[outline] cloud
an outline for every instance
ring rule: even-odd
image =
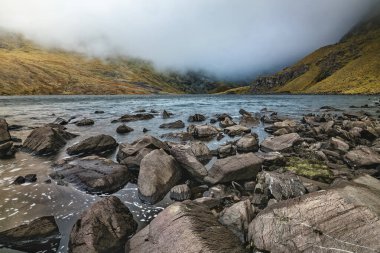
[[[0,0],[0,26],[12,31],[22,33],[28,38],[48,47],[56,47],[85,53],[94,56],[107,57],[116,55],[138,57],[150,60],[160,69],[174,69],[178,70],[201,69],[223,78],[241,79],[275,70],[292,63],[301,57],[322,46],[337,42],[368,10],[376,0],[201,0],[68,0]]]

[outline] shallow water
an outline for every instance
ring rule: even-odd
[[[197,95],[186,95],[182,96],[42,96],[20,97],[0,97],[0,117],[4,117],[10,125],[16,124],[24,126],[21,130],[11,131],[11,135],[25,140],[31,129],[53,121],[58,117],[68,118],[75,116],[79,119],[87,117],[95,120],[95,125],[87,127],[78,127],[73,124],[67,125],[68,130],[81,135],[70,141],[67,147],[87,137],[102,133],[111,135],[119,142],[131,142],[142,135],[142,129],[146,128],[150,130],[148,134],[158,137],[165,133],[174,132],[170,130],[160,129],[158,125],[181,119],[188,125],[187,117],[198,112],[208,117],[207,122],[214,115],[220,113],[229,113],[237,122],[239,118],[239,109],[243,108],[250,112],[258,112],[264,108],[277,112],[282,116],[293,118],[300,118],[302,114],[320,112],[319,107],[328,105],[340,109],[353,111],[362,109],[348,109],[350,105],[359,106],[367,104],[371,105],[380,98],[376,96],[301,96],[282,95],[250,96],[219,96]],[[50,166],[52,161],[66,157],[64,148],[56,157],[35,157],[19,151],[14,159],[0,160],[0,231],[14,227],[23,223],[45,215],[54,215],[63,235],[58,252],[66,252],[69,232],[72,226],[81,213],[100,197],[87,194],[69,186],[59,186],[54,181],[50,184],[43,183],[52,171]],[[159,212],[172,201],[167,197],[159,203],[153,206],[141,203],[138,198],[136,185],[130,184],[115,193],[130,209],[139,225],[139,230],[143,227]],[[144,108],[148,112],[153,109],[161,113],[164,109],[175,114],[169,119],[163,119],[158,113],[153,120],[131,122],[126,124],[136,130],[126,135],[118,135],[115,130],[119,124],[112,124],[111,121],[118,118],[124,114],[131,113]],[[32,184],[16,185],[11,184],[17,176],[36,173],[38,181]],[[251,130],[258,134],[261,141],[266,137],[262,124]],[[215,140],[206,143],[212,149],[231,139],[225,138],[219,142]],[[95,114],[95,110],[103,110],[105,114]],[[370,112],[375,113],[375,109],[363,109]],[[110,157],[115,159],[115,153]]]

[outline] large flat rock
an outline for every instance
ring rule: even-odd
[[[262,151],[267,152],[272,152],[274,151],[283,152],[287,151],[294,146],[295,143],[301,139],[301,137],[296,133],[292,133],[288,134],[285,134],[280,136],[274,137],[269,137],[262,142],[260,147]]]
[[[373,252],[379,252],[380,248],[379,240],[380,236],[380,190],[366,185],[351,183],[346,183],[328,190],[311,193],[294,199],[286,200],[270,206],[258,214],[258,215],[251,223],[249,227],[249,236],[253,244],[260,250],[271,252],[281,252],[285,253],[302,252],[360,252],[364,253]],[[380,183],[377,179],[370,180],[366,179],[360,181],[363,183],[369,183],[373,184],[373,180],[377,180],[376,185]]]
[[[236,253],[245,252],[238,238],[229,230],[218,222],[216,218],[205,206],[191,201],[185,201],[180,203],[174,203],[165,209],[146,227],[131,238],[127,243],[125,249],[125,253],[176,253],[180,252],[193,253]]]
[[[100,135],[94,136],[87,138],[72,146],[67,149],[67,153],[70,155],[78,155],[82,154],[86,155],[90,154],[95,155],[103,154],[102,153],[114,150],[118,145],[117,141],[111,136],[102,134]]]

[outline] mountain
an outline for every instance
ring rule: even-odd
[[[186,73],[170,72],[157,72],[150,62],[138,59],[128,59],[119,57],[104,59],[90,58],[80,54],[56,49],[45,49],[24,38],[20,35],[0,30],[0,95],[25,95],[58,94],[130,94],[207,93],[226,90],[232,87],[231,85],[216,81],[205,73],[194,71],[190,71]]]
[[[265,93],[288,93],[301,94],[299,93],[312,94],[316,93],[323,94],[380,94],[380,15],[377,15],[357,25],[336,44],[323,47],[307,56],[292,66],[270,76],[260,77],[253,81],[250,86],[237,88],[224,92],[226,93],[240,94]]]

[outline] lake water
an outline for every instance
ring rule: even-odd
[[[246,96],[180,95],[182,96],[41,96],[19,97],[0,97],[0,116],[6,119],[9,125],[20,125],[25,126],[17,131],[11,131],[11,135],[25,140],[31,129],[54,121],[58,116],[67,119],[73,116],[79,119],[86,117],[95,120],[95,126],[79,127],[73,124],[67,125],[68,131],[81,134],[80,136],[68,142],[67,147],[87,137],[103,133],[111,135],[119,142],[131,142],[144,134],[141,129],[146,128],[150,130],[148,134],[158,137],[173,130],[159,129],[160,124],[182,119],[188,126],[187,117],[198,112],[207,116],[206,122],[216,114],[227,113],[239,122],[239,109],[243,108],[250,112],[259,112],[264,108],[277,112],[282,116],[292,118],[300,118],[303,114],[320,112],[319,108],[326,105],[345,110],[364,110],[377,114],[376,109],[349,109],[349,106],[373,105],[375,101],[379,101],[379,96],[346,96],[280,95]],[[63,236],[58,252],[67,252],[68,235],[72,226],[81,213],[100,197],[90,195],[75,189],[71,186],[59,186],[54,183],[48,184],[44,183],[52,171],[51,164],[55,160],[67,157],[64,147],[61,152],[54,157],[45,158],[35,157],[19,151],[14,159],[0,160],[0,231],[8,229],[42,216],[54,214]],[[159,203],[153,206],[141,203],[138,198],[136,185],[129,184],[115,194],[129,207],[141,229],[165,207],[171,203],[168,197]],[[136,130],[126,135],[120,135],[115,132],[118,124],[110,123],[124,114],[128,114],[144,108],[148,113],[151,109],[161,112],[166,110],[174,114],[170,119],[163,119],[159,113],[152,120],[131,122],[126,124]],[[17,176],[31,173],[37,174],[38,181],[32,184],[16,185],[11,184]],[[266,136],[263,124],[251,129],[258,134],[261,142]],[[227,137],[218,142],[214,140],[206,143],[212,149],[231,139]],[[96,110],[104,111],[104,114],[94,114]],[[0,252],[11,252],[1,248]],[[115,153],[110,157],[115,160]]]

